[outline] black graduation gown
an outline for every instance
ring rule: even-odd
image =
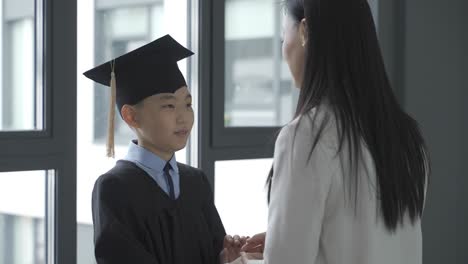
[[[219,254],[222,250],[225,230],[215,207],[211,188],[203,172],[197,169],[178,163],[180,178],[180,194],[177,200],[172,200],[148,174],[130,161],[119,160],[114,168],[99,177],[94,186],[92,200],[95,248],[95,255],[98,264],[121,264],[125,263],[154,264],[219,264]]]

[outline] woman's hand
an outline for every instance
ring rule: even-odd
[[[263,253],[264,249],[266,236],[266,232],[262,233],[260,233],[255,235],[247,240],[245,244],[240,250],[248,253]]]

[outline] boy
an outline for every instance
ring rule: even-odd
[[[241,243],[229,243],[225,231],[214,204],[211,188],[202,171],[176,162],[174,153],[185,146],[194,121],[191,99],[185,80],[177,65],[178,61],[194,54],[167,35],[146,45],[88,71],[83,75],[97,82],[111,87],[111,110],[109,115],[108,156],[113,156],[114,108],[116,103],[121,117],[135,132],[138,140],[132,141],[127,155],[124,160],[119,160],[110,171],[99,177],[94,186],[92,203],[95,243],[95,254],[98,263],[179,264],[220,264],[220,257],[225,261],[230,261],[238,255]]]

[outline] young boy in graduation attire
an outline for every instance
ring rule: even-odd
[[[99,264],[137,263],[142,264],[211,264],[230,261],[236,258],[243,240],[235,242],[225,234],[224,228],[214,204],[211,188],[202,171],[177,162],[174,153],[185,146],[194,121],[194,115],[191,104],[191,96],[184,78],[177,65],[178,61],[193,55],[191,51],[183,47],[168,35],[88,71],[83,75],[97,82],[112,87],[107,150],[109,156],[113,157],[113,139],[115,103],[122,118],[136,133],[138,141],[131,141],[127,156],[123,160],[119,160],[111,170],[98,178],[93,189],[92,202],[96,259]]]

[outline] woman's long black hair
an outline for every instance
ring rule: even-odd
[[[302,19],[306,19],[308,38],[307,42],[303,84],[301,88],[295,117],[299,117],[316,107],[320,107],[325,99],[336,121],[339,139],[339,152],[345,142],[348,146],[352,167],[357,169],[363,141],[374,161],[377,179],[377,195],[380,202],[380,209],[386,226],[389,231],[395,231],[407,212],[413,222],[422,215],[424,201],[426,180],[430,171],[426,146],[416,121],[403,111],[396,99],[386,73],[370,8],[366,0],[284,0],[285,11],[299,24]],[[269,200],[273,174],[273,168],[267,178]],[[357,184],[358,174],[350,171],[348,176]],[[314,141],[312,152],[321,134],[320,130]]]

